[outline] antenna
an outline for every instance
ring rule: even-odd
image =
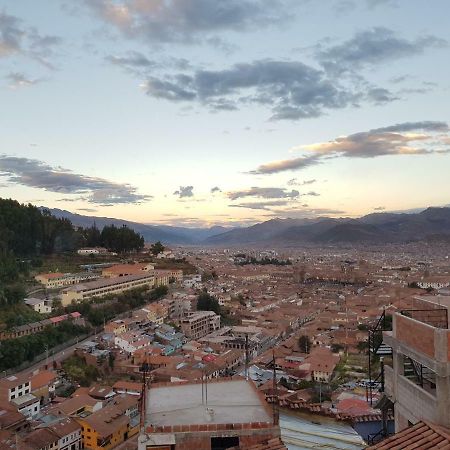
[[[245,377],[248,382],[249,376],[249,366],[248,368],[249,362],[249,351],[248,338],[248,334],[246,334],[245,341]]]
[[[146,412],[147,400],[147,375],[149,368],[148,362],[144,362],[141,367],[142,375],[141,399],[140,408],[140,428],[141,434],[145,429]]]
[[[272,353],[273,373],[273,392],[274,394],[272,403],[273,423],[274,425],[278,425],[279,421],[278,414],[278,392],[277,388],[276,371],[275,356],[274,349],[272,349]]]
[[[204,405],[204,369],[202,369],[201,382],[202,398],[202,405]]]

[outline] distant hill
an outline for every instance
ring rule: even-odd
[[[246,228],[234,230],[208,238],[205,242],[212,245],[255,244],[266,242],[283,245],[293,245],[305,243],[333,244],[338,243],[378,243],[403,242],[432,239],[434,241],[441,239],[445,242],[450,236],[450,207],[438,208],[433,207],[420,212],[407,214],[403,213],[381,213],[371,214],[357,219],[341,218],[293,219],[274,219]]]
[[[431,207],[417,213],[393,213],[383,212],[371,214],[358,218],[334,218],[324,217],[309,219],[273,219],[247,227],[228,229],[224,227],[216,226],[209,228],[193,228],[145,224],[112,218],[81,215],[58,209],[50,209],[51,213],[57,217],[67,218],[76,226],[89,227],[95,223],[99,229],[112,224],[117,226],[126,225],[142,235],[147,242],[161,241],[166,244],[227,246],[251,244],[298,245],[309,243],[314,244],[359,243],[378,244],[423,240],[448,242],[450,235],[450,207],[437,208]]]
[[[185,245],[198,243],[213,235],[226,232],[229,228],[217,226],[209,228],[198,228],[174,227],[163,225],[157,225],[145,224],[114,218],[90,216],[72,213],[68,211],[59,209],[49,209],[52,214],[59,218],[67,218],[76,226],[89,227],[95,224],[100,229],[108,225],[113,225],[120,226],[125,225],[142,235],[146,242],[153,242],[160,241],[166,244],[181,244]]]

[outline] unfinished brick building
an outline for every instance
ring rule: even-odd
[[[147,408],[145,430],[139,437],[139,450],[220,450],[230,448],[244,448],[279,437],[280,432],[276,416],[252,382],[241,379],[221,379],[220,381],[212,382],[207,385],[200,383],[173,383],[153,385],[147,393]]]

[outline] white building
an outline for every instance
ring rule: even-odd
[[[137,335],[131,332],[128,332],[115,337],[114,340],[115,345],[128,353],[133,354],[136,350],[147,347],[151,345],[151,341],[146,337],[141,336],[143,335]]]
[[[24,300],[25,304],[29,306],[37,312],[41,314],[47,314],[52,312],[52,302],[51,300],[43,299],[32,298],[28,298]]]
[[[34,417],[39,414],[40,410],[40,399],[34,396],[33,394],[29,393],[30,394],[25,394],[11,400],[11,403],[15,405],[18,411],[26,417],[30,417],[30,418]]]
[[[134,275],[119,277],[104,279],[76,285],[63,290],[62,295],[62,305],[66,306],[75,301],[80,301],[87,298],[96,297],[101,297],[110,294],[118,294],[125,291],[141,287],[153,287],[155,283],[155,278],[153,273],[149,274],[141,275]]]
[[[58,450],[80,450],[82,447],[82,429],[80,425],[73,419],[69,417],[64,417],[63,419],[59,420],[48,425],[48,427],[54,434],[58,436]]]

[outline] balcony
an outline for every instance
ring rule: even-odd
[[[431,421],[435,423],[439,423],[438,410],[438,401],[436,397],[430,394],[410,380],[403,376],[397,376],[397,386],[396,399],[406,410],[411,412],[415,417]]]
[[[433,309],[423,309],[403,310],[399,313],[404,316],[409,317],[415,320],[429,325],[436,328],[448,329],[448,310],[445,308],[437,308]]]

